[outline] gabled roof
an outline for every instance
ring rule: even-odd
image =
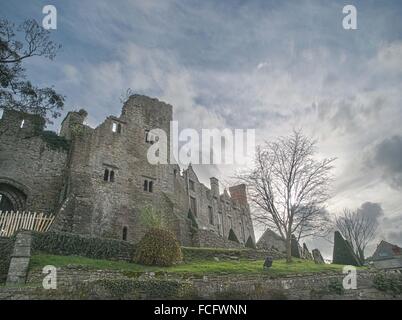
[[[377,260],[390,259],[402,256],[402,248],[396,245],[390,243],[386,241],[382,240],[378,245],[376,250],[373,255],[371,259],[373,260]]]

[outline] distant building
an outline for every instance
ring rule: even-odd
[[[398,246],[382,240],[378,245],[376,250],[371,258],[367,259],[373,263],[374,267],[381,269],[392,270],[402,270],[402,249]]]
[[[280,252],[286,252],[286,245],[284,240],[276,233],[270,229],[266,229],[264,233],[260,238],[256,244],[257,248],[262,249],[268,250],[272,249],[276,250]]]

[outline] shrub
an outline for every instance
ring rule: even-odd
[[[338,280],[334,279],[331,279],[328,285],[328,292],[336,294],[341,295],[344,293],[344,288],[342,282]]]
[[[402,275],[400,274],[386,274],[378,273],[373,280],[374,287],[379,290],[381,291],[388,292],[395,294],[402,294]]]
[[[167,230],[152,228],[145,235],[139,243],[137,247],[135,262],[141,264],[145,265],[166,266],[170,266],[178,262],[182,261],[182,254],[179,242],[178,242],[173,234]]]

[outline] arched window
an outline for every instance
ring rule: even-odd
[[[143,185],[144,191],[148,191],[148,181],[146,180],[144,180],[144,187]]]
[[[148,186],[148,190],[149,192],[153,192],[153,183],[154,182],[150,181]]]
[[[127,241],[128,229],[126,226],[124,226],[122,232],[122,240]]]
[[[110,171],[110,175],[109,180],[110,182],[114,182],[114,171],[112,171],[114,170]]]
[[[109,170],[107,169],[105,169],[104,174],[104,181],[108,181],[109,179]]]
[[[119,123],[117,127],[117,133],[119,133],[120,135],[122,128],[122,127],[120,123]]]

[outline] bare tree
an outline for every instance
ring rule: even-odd
[[[356,255],[360,260],[363,263],[365,260],[364,252],[367,246],[374,238],[378,225],[377,220],[365,214],[359,210],[352,211],[348,209],[344,209],[342,216],[337,217],[335,223],[336,227],[346,240],[350,243]]]
[[[286,244],[287,254],[287,261],[291,263],[291,238],[294,233],[298,238],[325,233],[326,227],[329,226],[327,212],[325,208],[325,202],[329,197],[329,184],[332,179],[330,173],[334,159],[326,159],[319,161],[314,158],[316,151],[316,142],[307,138],[299,131],[295,131],[288,137],[282,137],[273,142],[268,142],[257,148],[255,163],[252,169],[240,173],[237,177],[248,185],[249,200],[254,207],[253,217],[256,222],[270,228],[276,229]]]

